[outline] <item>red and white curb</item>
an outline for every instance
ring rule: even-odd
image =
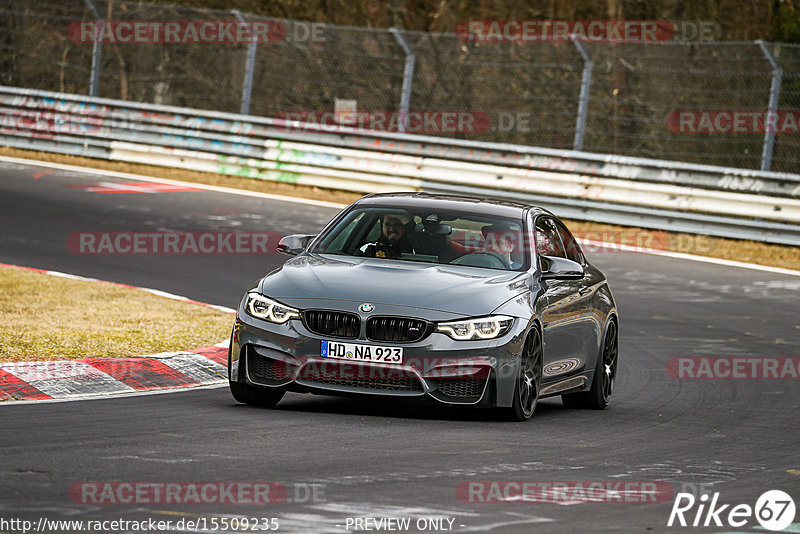
[[[0,401],[31,400],[61,400],[110,396],[224,384],[227,380],[227,362],[228,342],[224,341],[216,345],[191,350],[125,358],[89,358],[60,361],[0,362]],[[115,283],[58,272],[0,263],[0,267],[11,267],[80,280],[97,282],[146,291],[164,297],[211,307],[227,313],[236,313],[233,309],[213,305],[152,289]]]

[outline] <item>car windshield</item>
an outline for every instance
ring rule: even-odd
[[[458,265],[506,270],[523,270],[529,267],[523,239],[523,225],[521,219],[512,219],[473,213],[372,207],[352,209],[320,240],[313,251],[319,253],[396,260]]]

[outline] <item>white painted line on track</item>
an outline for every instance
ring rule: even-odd
[[[340,209],[346,206],[338,203],[316,200],[244,190],[220,186],[216,186],[192,182],[188,182],[115,171],[110,171],[86,167],[24,159],[4,156],[0,156],[0,162],[4,162],[37,166],[102,176],[182,186],[189,186],[210,191],[289,202]]]
[[[578,241],[582,244],[597,247],[604,247],[612,249],[634,253],[639,253],[693,261],[709,263],[732,267],[744,268],[761,271],[792,276],[800,276],[800,271],[743,262],[718,258],[667,251],[655,250],[642,250],[641,247],[612,243],[606,243],[590,240]]]
[[[652,252],[651,254],[673,258],[708,263],[725,266],[743,268],[778,274],[800,277],[800,271],[749,263],[710,257],[700,256],[668,251],[662,252]]]

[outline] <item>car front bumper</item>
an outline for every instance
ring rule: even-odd
[[[524,319],[516,318],[509,332],[499,338],[490,340],[457,341],[442,333],[434,332],[417,342],[405,343],[374,342],[364,338],[346,340],[321,336],[308,330],[299,318],[280,325],[254,318],[240,309],[235,322],[231,343],[229,379],[253,386],[311,393],[371,395],[413,398],[432,398],[442,403],[456,405],[511,406],[521,353],[528,325]],[[403,347],[403,364],[392,364],[333,359],[321,356],[321,342],[326,340],[380,346]]]

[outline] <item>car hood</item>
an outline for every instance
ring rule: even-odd
[[[460,266],[366,258],[312,254],[299,256],[286,262],[282,268],[264,277],[258,287],[262,294],[278,299],[286,304],[303,308],[314,306],[308,300],[336,300],[430,309],[466,316],[476,316],[490,313],[503,303],[529,290],[525,282],[527,273]]]

